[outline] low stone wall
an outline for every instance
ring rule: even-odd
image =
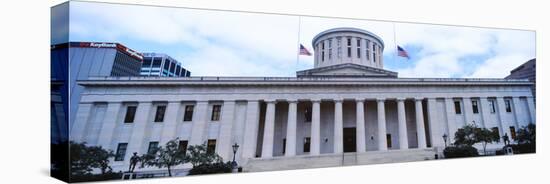
[[[427,149],[392,150],[386,151],[375,151],[363,153],[324,154],[316,156],[302,155],[291,157],[283,157],[285,156],[269,158],[255,158],[249,159],[243,167],[244,172],[272,171],[277,170],[286,170],[299,169],[316,168],[331,167],[355,165],[380,164],[385,163],[392,163],[430,160],[435,159],[435,153],[434,149],[431,148]]]

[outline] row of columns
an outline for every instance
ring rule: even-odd
[[[265,126],[263,134],[262,153],[262,158],[269,158],[273,157],[273,149],[275,114],[275,107],[276,101],[270,100],[266,102]],[[297,107],[298,101],[294,100],[289,100],[288,116],[287,123],[285,156],[296,156]],[[311,142],[310,151],[310,155],[320,155],[320,100],[312,100]],[[334,112],[334,153],[343,153],[343,99],[337,99],[333,101],[335,105]],[[356,142],[357,152],[366,152],[365,114],[364,99],[356,99],[356,132],[357,140]],[[378,125],[378,150],[382,151],[387,150],[386,125],[385,99],[377,99]],[[400,149],[408,149],[408,142],[405,107],[404,103],[405,99],[397,99],[398,109],[399,137]],[[426,138],[422,105],[422,99],[415,99],[418,142],[419,148],[426,148]]]
[[[246,158],[254,158],[256,153],[256,142],[258,134],[258,125],[260,113],[259,101],[248,101],[246,114],[242,156]],[[142,145],[145,140],[144,136],[147,128],[148,115],[154,106],[151,102],[140,102],[136,114],[135,122],[128,147],[128,153],[140,152]],[[226,156],[231,154],[229,148],[235,108],[235,101],[225,101],[222,110],[222,118],[225,122],[221,125],[218,138],[217,151],[222,155]],[[117,122],[117,117],[123,106],[120,102],[107,103],[105,118],[96,144],[106,147],[110,147]],[[208,108],[208,101],[198,101],[196,105],[192,129],[189,141],[190,145],[202,144],[205,139]],[[267,101],[263,144],[262,149],[262,157],[273,157],[273,151],[275,112],[275,100]],[[287,139],[285,156],[296,156],[297,100],[288,100]],[[320,106],[321,100],[312,100],[312,118],[310,155],[320,155]],[[334,128],[334,153],[343,153],[343,99],[337,99],[333,101],[335,105]],[[366,152],[365,133],[365,113],[364,99],[356,99],[356,118],[357,152]],[[181,102],[168,102],[165,123],[162,133],[161,142],[166,142],[176,134],[175,129],[177,125],[176,114]],[[85,135],[86,119],[90,118],[93,104],[86,103],[81,105],[77,114],[78,125],[72,132],[72,139],[78,141],[84,141]],[[398,126],[400,149],[408,149],[407,128],[404,98],[397,98],[397,104]],[[385,108],[385,99],[377,99],[378,125],[378,150],[387,150]],[[416,123],[418,143],[418,148],[426,148],[426,138],[422,102],[423,98],[415,98]],[[457,130],[454,115],[453,98],[445,98],[449,134]],[[504,131],[503,119],[505,112],[504,98],[497,96],[496,102],[499,119],[498,126],[502,136]],[[486,112],[489,108],[488,100],[484,97],[479,100],[483,123],[489,121]],[[535,120],[535,108],[533,99],[528,96],[527,100],[528,114],[533,124]],[[519,97],[512,98],[514,106],[513,112],[516,118],[516,125],[519,112]],[[429,113],[435,112],[435,98],[428,98]],[[430,122],[435,122],[434,118],[430,115]]]

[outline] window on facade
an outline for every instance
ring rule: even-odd
[[[305,122],[311,122],[312,120],[312,112],[311,107],[306,107],[305,112],[304,110]]]
[[[329,60],[332,59],[332,40],[331,38],[328,42],[328,58]]]
[[[175,74],[176,72],[175,73],[176,67],[176,63],[175,62],[171,62],[170,65],[170,73]]]
[[[321,61],[324,61],[325,55],[325,44],[323,41],[321,44]]]
[[[184,117],[183,121],[192,121],[193,113],[194,109],[194,105],[186,105],[185,108]]]
[[[387,146],[388,148],[392,148],[392,139],[391,134],[386,134],[387,142]]]
[[[310,152],[311,137],[310,139],[310,137],[306,137],[304,138],[303,151],[305,153]]]
[[[162,64],[162,58],[154,58],[152,63],[152,67],[155,68],[160,68]]]
[[[157,110],[156,110],[154,122],[163,122],[164,118],[165,110],[166,110],[166,106],[164,105],[159,105],[158,107],[157,105]]]
[[[496,108],[495,101],[493,100],[489,100],[490,108],[490,112],[492,113],[496,113]]]
[[[150,141],[147,153],[149,154],[153,154],[154,153],[157,151],[159,142],[155,141],[151,142]]]
[[[359,38],[357,38],[357,50],[356,48],[357,52],[357,58],[361,58],[361,39]]]
[[[178,148],[181,152],[182,150],[184,155],[186,154],[187,147],[188,145],[188,141],[186,140],[180,140],[179,143]]]
[[[347,38],[347,57],[351,57],[351,38]]]
[[[180,65],[176,65],[175,77],[176,76],[180,76],[181,69]]]
[[[373,62],[376,62],[376,44],[373,43],[372,47],[374,48],[372,48],[373,52]]]
[[[455,113],[457,114],[461,114],[461,110],[460,101],[454,101]]]
[[[163,68],[167,73],[168,71],[170,66],[170,62],[172,62],[168,59],[165,59],[164,61]]]
[[[479,112],[478,105],[477,101],[472,101],[472,109],[474,114],[478,114]]]
[[[283,139],[283,149],[282,147],[283,151],[282,149],[282,154],[285,154],[286,150],[286,139],[287,138]]]
[[[511,104],[510,100],[505,100],[505,104],[506,112],[511,112]]]
[[[219,121],[220,117],[221,109],[221,105],[214,105],[212,109],[211,121]]]
[[[134,120],[137,107],[138,106],[127,106],[126,114],[124,119],[124,123],[132,123]]]
[[[216,144],[216,140],[214,139],[209,139],[207,143],[207,153],[213,153],[215,152]]]
[[[145,67],[150,67],[150,66],[152,63],[152,58],[144,58],[143,61],[142,66]]]
[[[511,137],[511,138],[515,140],[516,138],[516,131],[514,126],[510,126],[509,129],[510,129]]]
[[[119,143],[117,147],[117,149],[115,157],[115,161],[123,161],[125,156],[128,144],[129,143]]]

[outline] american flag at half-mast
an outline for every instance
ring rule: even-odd
[[[398,56],[405,57],[408,59],[410,59],[409,55],[408,54],[403,48],[398,45],[397,48],[398,52]]]
[[[305,55],[310,56],[312,55],[311,52],[310,52],[301,44],[300,43],[299,55]]]

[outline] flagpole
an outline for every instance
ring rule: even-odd
[[[295,51],[297,51],[296,53],[297,57],[296,55],[296,61],[295,70],[294,72],[298,71],[299,58],[300,54],[300,39],[301,23],[301,16],[298,16],[298,25],[297,46],[298,49]]]
[[[398,54],[398,47],[396,43],[396,35],[395,26],[395,22],[392,22],[393,26],[393,34],[394,40],[393,38],[394,43],[395,55],[393,55],[394,59],[392,60],[396,61],[398,57],[397,58]]]

